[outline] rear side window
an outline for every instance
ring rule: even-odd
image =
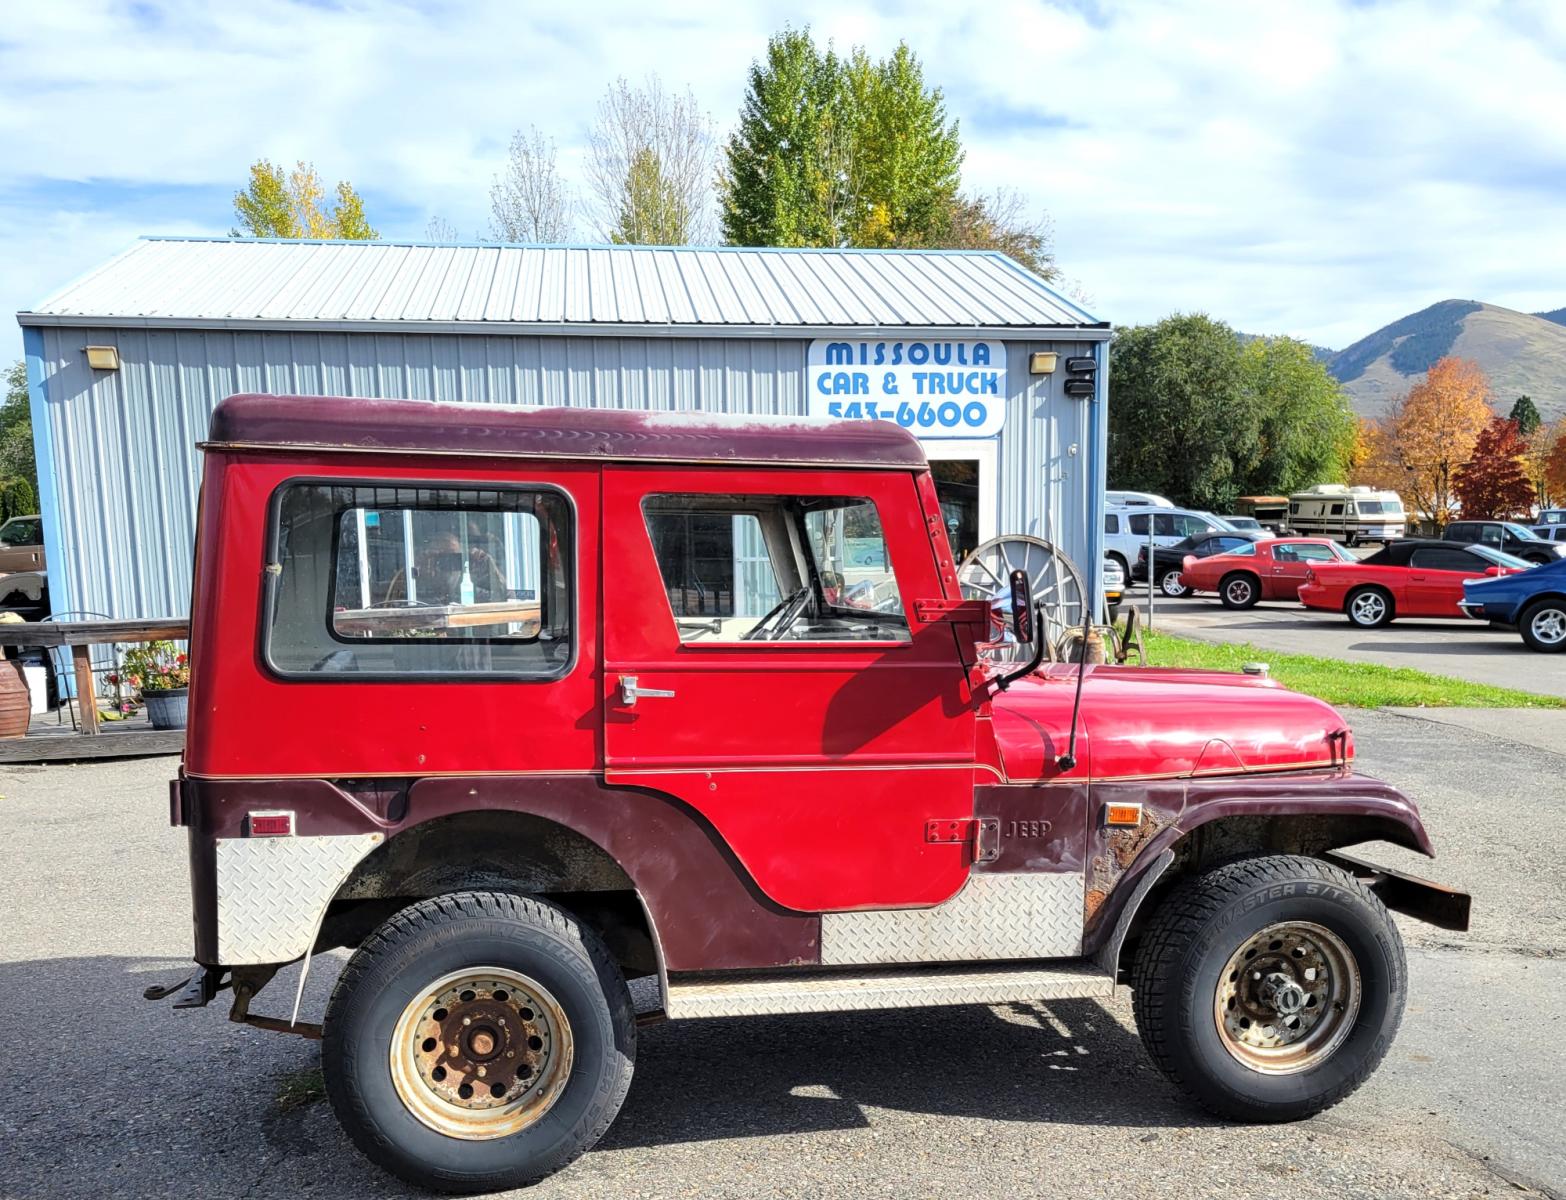
[[[1410,563],[1411,567],[1431,570],[1458,571],[1481,573],[1487,565],[1475,556],[1457,547],[1422,547],[1415,550],[1411,556]]]
[[[1117,514],[1106,514],[1105,519],[1105,533],[1113,535],[1119,533],[1119,520]]]
[[[572,516],[567,498],[553,489],[295,483],[281,488],[274,501],[268,569],[264,651],[267,664],[280,675],[299,677],[342,675],[470,677],[478,674],[550,679],[566,671],[572,655]]]

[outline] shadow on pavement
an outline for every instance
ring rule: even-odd
[[[3,1041],[0,1071],[11,1083],[0,1094],[0,1195],[17,1200],[62,1196],[275,1195],[413,1195],[361,1158],[341,1133],[324,1100],[285,1112],[277,1100],[284,1080],[320,1064],[316,1043],[230,1024],[225,992],[207,1009],[180,1012],[140,998],[144,986],[176,980],[185,965],[175,960],[98,957],[0,964],[0,1023],[22,1035]],[[1209,1125],[1154,1071],[1136,1038],[1095,1002],[1075,1001],[988,1008],[954,1008],[667,1023],[642,1029],[635,1080],[622,1114],[600,1146],[611,1149],[863,1128],[865,1106],[1005,1121],[1153,1127]],[[259,1011],[287,1014],[294,979],[281,976],[256,1004]],[[319,1014],[336,968],[312,969],[305,1016]]]

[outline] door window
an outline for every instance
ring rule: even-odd
[[[1150,516],[1144,513],[1128,515],[1127,524],[1132,534],[1144,538],[1148,535]]]
[[[1307,543],[1296,545],[1292,547],[1296,559],[1308,562],[1325,562],[1338,561],[1340,557],[1331,546]]]
[[[11,545],[32,545],[40,541],[37,521],[17,519],[6,523],[0,530],[0,544]]]
[[[1330,515],[1335,516],[1341,516],[1344,512],[1344,505],[1341,503],[1335,503],[1330,506]]]
[[[286,485],[276,498],[269,557],[265,655],[270,668],[282,675],[465,676],[480,674],[554,678],[568,668],[572,650],[571,521],[567,498],[552,489],[306,484]]]
[[[911,635],[879,518],[873,503],[864,498],[671,494],[646,497],[642,506],[668,602],[681,642],[794,641],[908,641]]]
[[[1155,536],[1162,537],[1174,536],[1182,537],[1188,536],[1183,523],[1177,524],[1174,514],[1162,513],[1154,514],[1154,528]]]

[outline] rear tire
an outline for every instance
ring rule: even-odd
[[[1256,577],[1247,572],[1239,571],[1226,576],[1219,583],[1219,595],[1223,606],[1230,609],[1247,609],[1255,606],[1260,597],[1260,585]]]
[[[1351,623],[1361,628],[1378,628],[1389,624],[1395,616],[1393,596],[1385,589],[1374,585],[1356,589],[1347,595],[1344,605],[1344,611]]]
[[[1526,646],[1533,651],[1549,653],[1566,651],[1566,600],[1548,598],[1536,602],[1523,611],[1518,621],[1518,630]]]
[[[1144,1044],[1157,1066],[1201,1106],[1223,1118],[1250,1123],[1301,1120],[1340,1102],[1366,1080],[1384,1056],[1400,1024],[1406,993],[1406,961],[1397,928],[1378,899],[1351,876],[1318,860],[1294,855],[1241,859],[1182,882],[1160,906],[1141,940],[1133,972],[1135,1018]]]
[[[561,910],[541,901],[502,893],[464,892],[427,899],[397,913],[365,940],[341,975],[328,1005],[321,1052],[327,1097],[349,1137],[371,1161],[418,1187],[459,1194],[505,1190],[535,1182],[567,1165],[595,1143],[614,1120],[629,1087],[635,1052],[634,1012],[623,978],[599,937]]]

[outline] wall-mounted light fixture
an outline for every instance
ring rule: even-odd
[[[85,350],[89,367],[95,370],[115,371],[119,369],[120,363],[117,348],[113,346],[86,346]]]
[[[1031,375],[1047,375],[1052,373],[1056,370],[1058,355],[1054,352],[1035,352],[1030,355],[1029,368]]]

